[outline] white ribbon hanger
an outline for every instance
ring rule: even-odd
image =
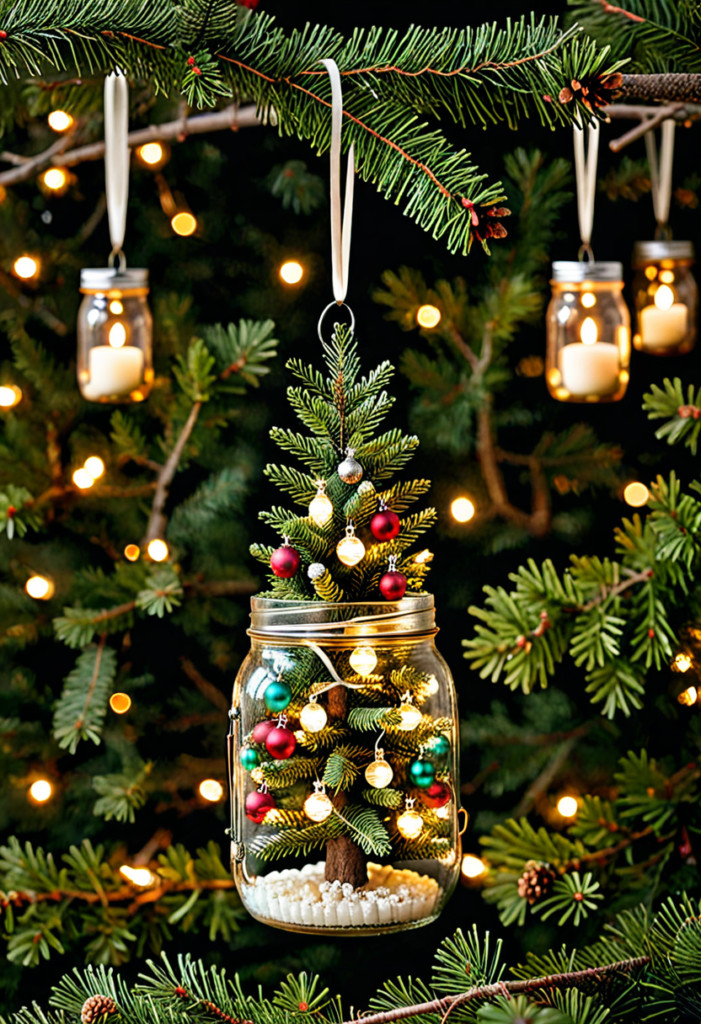
[[[129,184],[128,107],[128,87],[126,77],[120,73],[114,72],[105,79],[104,92],[105,172],[106,200],[110,237],[112,248],[109,261],[111,267],[117,257],[122,270],[126,265],[123,249],[125,234]]]
[[[666,119],[661,126],[661,145],[659,161],[654,131],[645,132],[645,140],[650,170],[653,207],[659,233],[667,235],[672,191],[672,183],[674,148],[676,125],[674,119]]]
[[[588,151],[585,155],[585,129],[579,125],[574,125],[574,151],[579,225],[581,241],[579,258],[583,259],[586,254],[591,262],[594,258],[591,246],[591,239],[593,228],[600,129],[598,123],[587,125]]]
[[[342,211],[341,194],[341,138],[343,105],[340,73],[335,60],[322,58],[321,62],[326,68],[330,78],[332,97],[332,114],[330,160],[330,194],[331,250],[333,291],[335,303],[330,303],[322,312],[319,322],[319,333],[321,338],[321,327],[324,316],[334,304],[345,305],[348,284],[354,181],[354,148],[351,144],[348,154],[344,203]],[[351,310],[347,307],[350,315],[352,331],[356,324]]]

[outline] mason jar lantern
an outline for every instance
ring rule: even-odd
[[[546,379],[549,392],[557,400],[569,402],[610,402],[620,400],[625,393],[629,378],[630,346],[630,316],[622,296],[623,282],[623,268],[620,262],[562,261],[553,263],[552,296],[547,312],[547,352]]]
[[[139,402],[146,398],[151,389],[153,381],[152,350],[152,320],[147,301],[148,291],[148,269],[91,268],[82,270],[80,290],[84,297],[78,313],[78,346],[77,375],[81,394],[89,401],[108,403]]]
[[[436,649],[433,596],[419,595],[379,604],[310,602],[257,597],[252,599],[251,648],[234,684],[230,736],[232,868],[242,902],[253,917],[269,925],[301,932],[332,934],[377,934],[421,926],[435,920],[457,883],[460,865],[458,818],[458,725],[455,690],[449,669]]]
[[[698,296],[697,285],[691,269],[694,261],[693,243],[686,241],[655,240],[636,243],[633,254],[635,274],[633,284],[636,319],[634,345],[636,349],[655,355],[668,356],[683,355],[695,346],[697,331],[696,323]]]

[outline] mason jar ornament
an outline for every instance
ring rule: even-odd
[[[625,393],[629,379],[630,347],[630,316],[622,296],[623,282],[623,268],[620,262],[560,261],[553,264],[552,297],[546,314],[547,338],[546,380],[549,392],[556,400],[570,402],[610,402],[620,400]]]
[[[84,297],[79,309],[77,329],[78,340],[77,377],[81,394],[89,401],[108,403],[137,402],[147,397],[153,384],[152,345],[152,320],[147,301],[148,290],[148,269],[115,269],[110,267],[82,269],[80,289]]]
[[[243,906],[257,919],[269,925],[299,931],[328,934],[392,932],[429,923],[437,917],[458,880],[461,859],[458,825],[458,724],[454,683],[445,662],[435,648],[434,598],[427,594],[390,601],[340,603],[255,597],[251,604],[251,649],[238,674],[232,696],[230,762],[232,777],[232,867]],[[280,717],[272,715],[265,698],[269,685],[282,672],[293,696],[285,709],[286,729],[295,729],[296,747],[268,750],[280,727]],[[375,661],[371,675],[358,677],[348,660],[358,648],[373,650]],[[324,710],[324,725],[307,732],[306,715],[312,709]],[[346,777],[334,774],[345,771],[339,749],[352,750],[356,770]],[[408,689],[398,694],[394,682],[400,674]],[[311,848],[304,838],[313,824],[316,840]],[[258,743],[258,763],[245,752]],[[406,715],[410,715],[414,728],[406,730]],[[384,720],[377,708],[391,709]],[[439,772],[440,786],[430,786]]]
[[[695,346],[697,334],[698,287],[691,269],[694,261],[694,244],[689,241],[656,240],[636,243],[633,252],[633,265],[635,272],[633,287],[636,322],[633,344],[636,349],[653,355],[672,356],[686,354]]]

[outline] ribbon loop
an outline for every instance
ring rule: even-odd
[[[658,157],[654,131],[646,131],[645,140],[650,170],[652,199],[654,212],[659,231],[663,232],[667,229],[671,202],[674,148],[676,125],[674,119],[666,119],[661,126],[661,149]]]
[[[105,172],[106,199],[110,237],[112,248],[111,258],[120,257],[120,265],[125,262],[122,250],[125,234],[129,184],[128,105],[128,87],[126,77],[121,73],[115,71],[105,79],[104,92]]]
[[[354,177],[354,149],[352,143],[348,153],[344,204],[342,213],[341,198],[341,138],[343,113],[341,79],[336,62],[330,58],[319,61],[326,67],[331,84],[332,102],[332,115],[330,161],[330,203],[333,295],[337,303],[342,303],[347,295],[353,201]]]
[[[588,151],[585,155],[584,126],[574,124],[574,149],[578,210],[579,227],[582,246],[581,254],[585,252],[592,257],[591,238],[593,229],[597,168],[600,132],[599,126],[597,122],[587,125]]]

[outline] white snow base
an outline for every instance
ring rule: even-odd
[[[332,928],[385,927],[389,925],[420,920],[432,916],[443,891],[434,878],[409,870],[368,863],[368,883],[355,890],[350,883],[330,882],[324,880],[324,861],[298,869],[288,869],[257,877],[246,887],[245,902],[251,912],[260,918],[283,923],[309,927]]]

